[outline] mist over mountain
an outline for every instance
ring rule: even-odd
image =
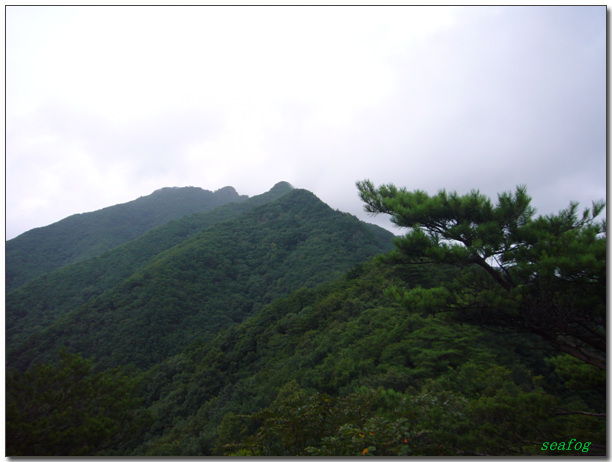
[[[7,454],[13,456],[361,456],[414,456],[541,455],[559,441],[567,455],[606,455],[606,371],[553,347],[544,338],[511,325],[496,329],[487,323],[514,315],[515,301],[505,288],[495,287],[498,269],[469,268],[470,256],[462,246],[448,262],[413,256],[426,247],[435,258],[450,248],[414,232],[401,240],[388,231],[328,206],[311,192],[282,181],[263,194],[246,198],[229,186],[213,193],[197,188],[164,188],[130,203],[72,217],[9,241],[12,257],[6,261],[14,281],[6,294],[6,388]],[[582,249],[593,272],[577,271],[568,284],[541,278],[542,287],[552,283],[554,307],[564,299],[605,310],[605,284],[597,278],[605,272],[605,240],[589,227],[584,241],[568,234],[571,251]],[[454,195],[463,221],[473,213],[481,219],[474,196],[465,208]],[[486,222],[486,229],[460,223],[466,232],[497,233],[499,224]],[[433,228],[442,229],[444,215],[431,210]],[[545,233],[546,266],[556,254],[547,247],[552,234]],[[517,288],[524,297],[536,286],[529,281]],[[574,270],[577,261],[561,258],[564,271]],[[432,202],[450,214],[451,207],[438,197]],[[569,214],[550,218],[557,230]],[[47,259],[52,262],[40,269],[32,266]],[[574,295],[589,293],[586,303]],[[530,271],[534,263],[517,269]],[[410,238],[420,240],[407,247]]]
[[[357,263],[391,248],[392,233],[361,222],[353,216],[333,210],[308,191],[291,189],[290,185],[281,182],[264,195],[219,207],[212,211],[193,215],[159,227],[126,244],[99,256],[69,265],[43,276],[8,294],[7,299],[7,323],[8,361],[11,366],[25,368],[33,361],[50,358],[60,346],[69,345],[77,351],[98,357],[101,365],[133,364],[148,367],[185,347],[193,340],[214,334],[224,327],[240,322],[267,303],[302,287],[312,287],[337,277]]]
[[[53,224],[28,231],[6,242],[6,290],[11,290],[32,279],[37,276],[69,264],[102,254],[102,253],[129,241],[158,226],[186,215],[209,210],[229,202],[238,202],[248,198],[238,194],[232,186],[213,192],[196,187],[161,188],[147,196],[122,204],[112,206],[97,211],[73,215]]]
[[[282,181],[266,193],[236,202],[227,203],[207,212],[186,216],[157,227],[132,240],[98,256],[70,264],[36,278],[14,290],[7,289],[6,332],[7,344],[12,345],[16,340],[16,336],[23,337],[33,331],[47,326],[60,315],[103,293],[144,266],[160,253],[176,245],[198,232],[217,223],[237,217],[254,207],[276,199],[294,188],[288,183]],[[233,188],[226,188],[229,197],[234,197]]]

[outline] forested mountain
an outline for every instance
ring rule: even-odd
[[[277,199],[293,189],[288,182],[280,182],[266,193],[236,202],[229,203],[207,212],[187,216],[157,227],[135,239],[98,256],[68,265],[60,269],[41,276],[12,291],[7,292],[6,309],[6,340],[9,351],[32,332],[47,327],[60,315],[71,310],[100,295],[118,284],[148,263],[162,252],[180,243],[191,236],[217,223],[234,218],[255,207]]]
[[[500,195],[497,206],[476,193],[463,197],[443,192],[434,197],[390,187],[377,189],[367,182],[358,185],[369,210],[394,214],[394,221],[410,231],[392,242],[390,233],[329,208],[311,193],[280,183],[267,194],[163,225],[106,254],[53,272],[8,294],[15,313],[9,348],[7,375],[7,455],[152,456],[477,456],[606,455],[606,369],[599,343],[605,333],[605,226],[595,221],[603,203],[577,217],[575,204],[556,215],[534,219],[524,190]],[[46,292],[52,302],[30,318],[28,305],[44,305]],[[61,305],[47,320],[44,313]],[[499,266],[488,266],[493,254]]]
[[[605,420],[570,412],[605,413],[605,373],[587,369],[576,372],[577,365],[566,357],[546,350],[537,338],[510,336],[501,341],[496,334],[474,326],[458,324],[448,315],[430,316],[426,303],[408,305],[398,301],[397,292],[408,289],[424,291],[453,276],[430,266],[389,266],[375,260],[355,267],[341,280],[313,290],[302,289],[285,298],[276,300],[247,321],[222,332],[215,340],[194,346],[150,369],[143,379],[143,395],[154,423],[147,428],[140,445],[132,453],[151,456],[172,455],[292,455],[355,456],[369,453],[373,455],[540,455],[542,442],[574,439],[592,442],[591,454],[601,453],[605,440]],[[579,375],[585,382],[579,385],[575,381]]]
[[[95,256],[129,241],[158,226],[183,216],[212,209],[226,203],[244,200],[247,196],[240,196],[233,187],[226,187],[214,192],[195,187],[162,188],[149,195],[130,202],[109,207],[93,212],[74,215],[48,226],[34,229],[6,242],[6,289],[12,290],[35,277],[74,262]]]
[[[89,288],[81,282],[84,275],[109,276],[115,266],[112,262],[130,255],[120,248],[107,255],[112,257],[109,263],[99,266],[102,257],[66,268],[44,278],[40,284],[34,281],[8,296],[7,307],[9,332],[8,365],[24,369],[34,360],[47,359],[63,345],[97,359],[100,367],[130,364],[149,367],[182,349],[195,339],[205,338],[234,323],[240,322],[267,303],[302,287],[312,287],[338,276],[360,261],[391,248],[391,233],[381,230],[375,236],[370,228],[351,215],[334,211],[306,190],[291,190],[277,199],[244,212],[241,216],[212,225],[171,247],[156,247],[158,254],[145,265],[107,289],[91,287],[91,293],[102,292],[82,303],[73,304]],[[55,303],[62,307],[52,315],[45,314],[55,309],[44,306]],[[61,287],[70,288],[68,297],[61,294]],[[202,220],[201,215],[183,221]],[[33,329],[34,315],[39,323]],[[55,298],[50,301],[48,287]],[[32,316],[32,307],[39,307]],[[134,248],[135,242],[124,247]],[[278,186],[272,193],[284,189]]]

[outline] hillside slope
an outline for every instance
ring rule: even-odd
[[[187,216],[157,227],[137,238],[98,256],[74,263],[38,277],[7,294],[6,301],[6,342],[9,350],[34,331],[47,327],[60,315],[67,312],[104,293],[143,267],[159,254],[214,224],[237,217],[255,207],[276,200],[294,188],[288,183],[280,182],[266,193],[236,202],[226,204],[209,211]]]
[[[180,351],[194,340],[208,338],[223,328],[241,321],[259,310],[261,306],[302,287],[312,287],[337,277],[357,263],[391,248],[392,234],[385,232],[375,236],[367,226],[351,215],[334,211],[308,191],[297,189],[285,194],[277,200],[257,207],[235,219],[216,224],[163,252],[144,267],[116,286],[60,317],[47,328],[39,330],[9,351],[8,360],[10,366],[24,369],[33,361],[48,360],[63,344],[73,351],[95,357],[100,368],[131,364],[146,368]]]
[[[122,204],[112,206],[93,212],[74,215],[53,224],[28,231],[6,242],[6,290],[10,291],[39,275],[46,273],[71,263],[95,256],[129,241],[158,226],[186,215],[206,211],[230,202],[243,201],[247,196],[240,196],[231,186],[213,192],[194,187],[181,188],[164,188],[156,191],[150,195]]]
[[[452,317],[427,315],[427,300],[422,306],[404,305],[393,295],[408,287],[427,286],[447,277],[440,269],[420,266],[388,268],[373,260],[357,266],[338,281],[311,290],[303,289],[276,300],[243,323],[226,330],[212,340],[190,348],[150,369],[144,377],[144,399],[153,421],[139,446],[126,454],[153,456],[239,455],[276,456],[357,456],[362,454],[408,456],[541,455],[541,441],[566,441],[568,436],[593,443],[589,455],[605,454],[605,421],[591,416],[558,412],[566,406],[593,413],[605,413],[605,374],[589,375],[579,388],[565,381],[568,370],[553,372],[550,364],[573,364],[565,354],[553,358],[536,338],[499,335],[453,321]]]
[[[175,222],[148,234],[161,240],[141,241],[146,260],[128,276],[95,293],[95,264],[88,274],[87,301],[70,306],[64,299],[66,310],[51,323],[22,335],[9,351],[6,373],[7,454],[11,456],[351,456],[540,456],[544,455],[601,456],[606,455],[606,370],[554,349],[541,337],[511,327],[493,329],[485,323],[466,323],[464,298],[483,287],[491,274],[480,268],[468,273],[464,267],[402,258],[397,248],[388,254],[391,236],[344,213],[333,211],[308,191],[287,189],[283,184],[274,186],[278,196],[232,215],[249,200]],[[591,279],[597,290],[589,300],[605,307],[605,280]],[[487,311],[494,316],[508,303],[488,293]],[[56,279],[59,288],[79,283],[75,271],[68,280]],[[144,244],[165,243],[169,243],[158,254]],[[211,216],[222,211],[226,219],[212,223]],[[107,278],[113,276],[109,264],[100,268]]]

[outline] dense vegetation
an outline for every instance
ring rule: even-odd
[[[216,224],[238,217],[253,208],[278,199],[293,188],[287,182],[281,182],[265,193],[254,197],[220,206],[210,211],[184,217],[159,226],[137,238],[96,257],[68,265],[39,277],[20,287],[7,293],[6,308],[6,340],[9,351],[26,339],[33,332],[47,327],[62,314],[66,313],[111,289],[144,267],[162,252],[174,247],[190,237]]]
[[[391,233],[381,230],[378,237],[354,217],[332,210],[306,190],[292,190],[275,200],[258,206],[234,219],[220,222],[208,227],[155,256],[147,264],[102,293],[69,310],[65,309],[48,324],[33,328],[28,308],[21,299],[15,298],[19,304],[12,305],[13,295],[9,297],[8,312],[30,318],[30,322],[10,325],[8,365],[25,370],[31,362],[48,359],[63,346],[69,346],[71,350],[99,358],[95,362],[101,367],[129,364],[148,367],[179,351],[195,339],[207,338],[222,328],[241,321],[267,303],[302,287],[312,287],[340,275],[356,263],[391,248]],[[76,271],[61,271],[55,278],[55,287],[82,287],[79,265]],[[53,310],[43,308],[45,303],[50,304],[47,291],[27,291],[25,286],[18,294],[29,295],[43,305],[41,317]],[[123,254],[118,250],[112,254],[120,259]],[[66,306],[75,300],[64,298]],[[18,330],[23,324],[30,324],[27,329]],[[90,268],[100,269],[94,262]],[[61,301],[61,294],[54,301]]]
[[[579,309],[599,311],[605,303],[605,252],[605,229],[594,221],[601,204],[578,220],[574,206],[556,216],[533,219],[527,206],[517,216],[517,226],[500,227],[504,198],[491,208],[491,215],[473,212],[488,201],[480,196],[429,199],[421,195],[421,207],[442,220],[440,205],[446,208],[447,229],[457,225],[483,240],[466,259],[461,246],[446,236],[435,245],[408,245],[416,239],[435,241],[422,221],[401,223],[413,230],[396,241],[396,250],[382,254],[368,230],[350,216],[332,211],[306,191],[296,190],[232,220],[209,227],[187,239],[107,293],[79,307],[77,317],[60,317],[37,341],[49,337],[94,359],[93,363],[65,350],[43,355],[49,343],[34,356],[45,361],[26,370],[10,370],[7,376],[7,446],[9,455],[110,455],[137,456],[260,455],[350,456],[373,455],[435,456],[516,455],[602,455],[606,453],[606,372],[587,358],[571,354],[537,330],[506,321],[522,314],[515,290],[522,287],[524,300],[555,282],[562,312],[574,317]],[[495,230],[500,230],[516,260],[498,255],[501,266],[490,266],[496,275],[515,277],[531,268],[531,278],[499,293],[497,277],[471,259],[483,249],[493,249]],[[319,273],[341,258],[369,245],[376,258],[355,257],[345,269]],[[185,321],[173,316],[170,308],[197,299],[197,315]],[[124,358],[107,346],[144,331]],[[146,361],[140,358],[140,351],[164,343],[181,345]],[[212,286],[223,295],[207,308],[202,302]],[[49,425],[69,431],[72,443],[56,432],[44,434]],[[198,319],[214,325],[220,315],[231,318],[207,332]],[[533,233],[547,229],[558,222],[557,232],[536,238]],[[575,289],[588,296],[589,305],[576,303]],[[370,184],[362,183],[361,192],[383,195]],[[486,312],[499,313],[500,322],[493,324]],[[146,312],[146,322],[125,328]],[[181,289],[184,299],[164,300]],[[533,240],[518,241],[519,228]],[[564,442],[562,451],[554,451],[551,442]],[[508,202],[525,202],[518,191]],[[411,193],[388,188],[396,197]],[[448,216],[463,209],[463,220]],[[560,241],[572,251],[556,250]],[[455,227],[453,237],[466,238]],[[182,334],[193,335],[190,342],[183,341]]]
[[[226,203],[244,200],[247,196],[240,196],[231,186],[213,192],[194,187],[164,188],[156,191],[150,195],[127,203],[113,206],[94,212],[74,215],[48,226],[31,230],[6,242],[6,289],[12,290],[36,277],[77,261],[96,256],[133,239],[158,226],[184,216],[213,209]]]
[[[578,203],[572,203],[558,214],[533,218],[535,212],[524,187],[517,187],[515,194],[501,193],[496,205],[477,191],[461,196],[443,190],[433,197],[422,191],[411,192],[388,184],[376,189],[370,181],[358,182],[360,194],[369,212],[390,214],[394,223],[410,229],[406,236],[396,242],[397,248],[395,257],[404,260],[452,265],[463,270],[463,276],[448,287],[440,307],[455,310],[459,319],[537,335],[556,349],[601,369],[606,368],[606,223],[595,221],[606,205],[603,201],[595,203],[579,217],[577,213]]]

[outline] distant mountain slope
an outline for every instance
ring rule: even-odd
[[[47,327],[61,314],[67,312],[104,293],[143,267],[160,253],[177,245],[191,236],[217,223],[235,218],[255,207],[276,200],[293,189],[288,182],[280,182],[266,193],[243,200],[226,204],[209,211],[187,216],[162,225],[129,242],[115,248],[99,256],[70,264],[34,279],[7,294],[6,299],[6,342],[9,349],[17,342],[21,341],[34,331]]]
[[[357,263],[391,248],[391,232],[384,241],[375,236],[366,225],[353,216],[333,210],[307,190],[293,190],[276,201],[257,207],[237,218],[214,225],[162,253],[145,267],[102,295],[61,316],[50,326],[35,333],[8,353],[8,361],[12,367],[26,368],[32,361],[44,360],[61,346],[95,357],[99,366],[104,367],[133,363],[140,367],[148,367],[181,350],[196,339],[208,338],[223,328],[241,321],[277,297],[286,295],[302,287],[312,287],[337,277]]]
[[[230,202],[243,201],[247,196],[241,196],[231,187],[226,187],[214,192],[195,187],[162,188],[149,195],[130,202],[109,207],[93,212],[74,215],[48,226],[34,229],[6,242],[6,290],[10,291],[39,275],[49,272],[71,263],[95,256],[129,241],[158,226],[186,215],[206,211]]]
[[[155,418],[140,446],[125,454],[132,456],[290,456],[303,455],[354,456],[365,454],[364,446],[376,454],[420,456],[496,454],[540,455],[541,440],[563,440],[569,432],[604,444],[591,451],[599,455],[605,452],[605,420],[584,416],[555,415],[551,389],[568,399],[568,389],[563,390],[558,377],[551,373],[546,358],[551,356],[539,339],[511,337],[453,321],[449,316],[427,314],[427,306],[412,306],[391,295],[416,286],[434,287],[449,274],[440,266],[416,265],[393,267],[373,259],[357,266],[336,281],[311,289],[301,289],[284,298],[278,298],[244,322],[225,330],[210,341],[195,345],[149,369],[144,378],[145,402]],[[589,412],[606,413],[605,374],[599,380],[574,386],[569,394],[574,400],[587,399]],[[503,446],[496,435],[502,435],[515,446]],[[543,381],[553,386],[546,391],[539,386]],[[404,433],[396,433],[404,425]]]
[[[388,456],[415,457],[541,456],[545,442],[570,440],[581,447],[563,450],[570,456],[607,455],[606,372],[548,347],[539,336],[466,324],[451,310],[457,299],[446,284],[463,282],[466,292],[479,289],[484,280],[464,278],[465,269],[442,264],[367,257],[390,249],[392,234],[347,214],[334,211],[310,193],[281,182],[266,194],[168,223],[104,255],[55,271],[8,294],[7,325],[18,319],[13,301],[20,297],[23,332],[12,335],[6,359],[6,453],[12,456],[179,457],[263,456]],[[490,310],[497,310],[496,292],[489,293]]]

